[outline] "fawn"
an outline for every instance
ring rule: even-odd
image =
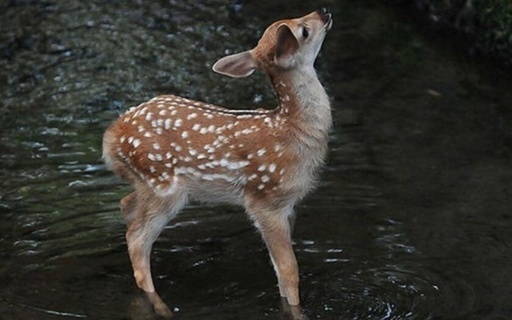
[[[324,8],[299,18],[277,21],[267,28],[254,49],[220,58],[212,67],[215,72],[236,78],[249,76],[258,68],[268,75],[279,99],[279,106],[274,109],[240,110],[228,109],[171,95],[158,96],[129,110],[108,128],[103,138],[103,156],[108,168],[132,185],[135,191],[122,199],[120,205],[127,224],[126,241],[137,285],[146,292],[158,314],[172,315],[156,293],[150,272],[150,253],[153,244],[167,223],[186,205],[189,200],[224,202],[243,206],[251,219],[260,231],[268,249],[277,276],[280,294],[292,306],[299,305],[299,279],[298,266],[292,247],[291,234],[294,205],[312,189],[327,151],[328,133],[332,123],[329,99],[315,72],[314,63],[326,34],[332,27],[331,14]]]

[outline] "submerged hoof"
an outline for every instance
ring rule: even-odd
[[[147,295],[151,303],[156,314],[164,318],[168,319],[172,318],[174,314],[171,311],[158,295],[156,292],[146,292]]]

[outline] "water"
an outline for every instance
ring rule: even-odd
[[[327,38],[316,67],[333,101],[335,124],[332,133],[329,158],[319,189],[296,208],[299,214],[294,237],[300,267],[303,306],[310,319],[512,319],[511,231],[512,168],[511,164],[512,80],[508,73],[476,59],[468,59],[448,40],[417,29],[406,14],[398,14],[372,1],[331,1],[326,3],[334,14],[335,26]],[[298,1],[264,2],[249,5],[226,1],[86,1],[46,2],[13,0],[1,4],[0,23],[1,102],[0,173],[0,319],[153,319],[151,310],[133,281],[124,239],[125,227],[118,213],[118,201],[130,190],[102,166],[100,147],[103,130],[120,112],[156,94],[174,93],[223,105],[275,106],[275,99],[261,74],[242,80],[226,79],[209,71],[218,57],[252,47],[267,24],[278,18],[301,15],[316,8]],[[152,261],[157,290],[180,319],[285,319],[267,253],[257,233],[238,208],[194,204],[169,225],[155,244]]]

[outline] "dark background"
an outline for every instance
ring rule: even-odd
[[[264,75],[256,74],[244,80],[227,79],[210,71],[214,62],[224,55],[252,48],[267,25],[278,19],[299,16],[326,5],[334,15],[334,24],[317,61],[317,71],[331,98],[334,118],[329,157],[319,189],[297,207],[298,217],[294,238],[301,272],[301,296],[306,314],[315,319],[512,319],[511,245],[512,241],[510,203],[512,198],[511,123],[512,82],[506,60],[471,49],[481,44],[452,25],[438,26],[416,2],[344,1],[260,1],[256,3],[225,1],[2,1],[0,16],[0,275],[0,319],[152,319],[152,312],[133,281],[124,238],[125,228],[118,211],[118,200],[131,191],[102,166],[100,149],[103,130],[123,111],[158,94],[171,93],[236,108],[273,106],[277,103]],[[152,260],[157,289],[179,319],[279,319],[281,311],[275,277],[262,241],[239,208],[193,204],[171,223],[155,244]]]

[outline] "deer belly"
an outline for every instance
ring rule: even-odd
[[[233,176],[228,173],[203,173],[200,175],[178,174],[177,177],[185,180],[185,186],[191,199],[202,202],[215,203],[222,203],[238,205],[243,205],[243,190],[245,183],[245,178]]]

